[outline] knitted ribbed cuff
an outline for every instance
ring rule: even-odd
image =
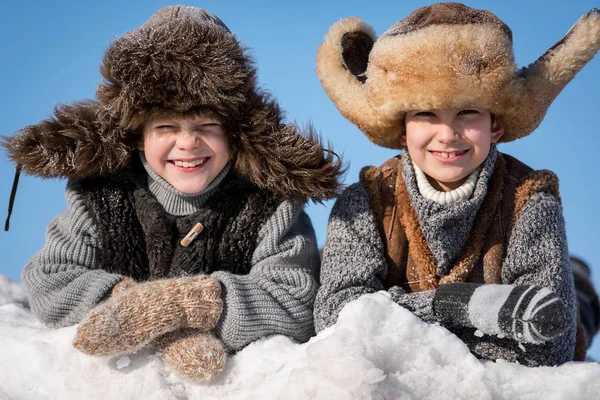
[[[448,283],[440,285],[436,290],[434,298],[434,313],[439,320],[455,326],[463,326],[472,327],[469,317],[469,313],[468,309],[469,303],[474,292],[481,285],[468,283]]]
[[[222,271],[217,271],[211,275],[222,282],[223,310],[221,316],[214,330],[216,335],[222,342],[228,352],[238,351],[249,343],[267,335],[276,334],[282,334],[290,337],[300,342],[304,342],[314,335],[314,321],[312,311],[312,307],[316,285],[315,280],[301,269],[270,269],[262,274],[236,275]],[[280,289],[285,281],[285,290]]]

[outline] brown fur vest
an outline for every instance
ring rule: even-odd
[[[231,171],[220,184],[217,193],[211,197],[201,209],[191,215],[178,217],[169,217],[160,203],[156,200],[147,187],[147,177],[143,171],[129,172],[102,178],[88,178],[75,183],[74,188],[82,197],[98,230],[102,246],[100,267],[109,272],[125,275],[141,281],[211,272],[218,270],[224,270],[239,274],[249,273],[252,255],[255,249],[259,230],[283,199],[238,177]],[[198,221],[203,225],[203,230],[186,248],[179,243]]]
[[[435,259],[420,227],[417,214],[411,204],[402,174],[402,162],[399,156],[392,158],[378,168],[374,167],[365,167],[361,172],[360,181],[367,189],[372,209],[376,218],[386,251],[388,266],[388,274],[384,284],[386,289],[395,286],[401,286],[404,290],[411,292],[434,289],[441,284],[452,282],[501,283],[502,264],[505,257],[510,235],[523,207],[533,194],[539,191],[547,190],[554,195],[559,202],[558,179],[554,173],[546,170],[536,171],[511,156],[499,153],[487,194],[482,203],[469,238],[447,276],[437,276]],[[585,339],[582,327],[578,323],[578,330],[575,360],[585,359]]]

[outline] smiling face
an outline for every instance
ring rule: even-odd
[[[438,190],[445,191],[453,190],[461,186],[472,172],[479,167],[488,156],[491,143],[496,143],[505,131],[500,120],[492,117],[489,111],[481,109],[449,109],[447,110],[411,111],[406,113],[405,121],[406,133],[400,140],[402,145],[406,146],[413,161],[427,176],[432,186]]]
[[[198,193],[205,189],[211,182],[223,169],[230,160],[230,149],[225,131],[220,123],[212,117],[202,114],[197,114],[189,117],[165,117],[146,122],[143,129],[143,149],[147,161],[152,169],[179,191],[188,194]]]

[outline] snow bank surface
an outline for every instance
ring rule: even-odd
[[[28,307],[28,302],[25,291],[21,285],[13,281],[2,275],[0,275],[0,306],[6,304],[13,303],[17,303]]]
[[[473,357],[463,343],[442,327],[427,324],[395,304],[382,293],[366,296],[348,305],[341,314],[337,324],[300,346],[282,335],[266,338],[250,345],[229,360],[224,372],[214,382],[202,384],[186,382],[168,371],[151,348],[121,357],[91,357],[74,350],[71,345],[76,327],[54,330],[44,327],[26,307],[25,297],[21,286],[0,276],[0,400],[9,399],[152,399],[417,399],[600,399],[600,364],[593,362],[569,363],[559,367],[529,368],[510,363],[482,362]]]

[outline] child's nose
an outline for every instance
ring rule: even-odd
[[[443,143],[447,143],[455,141],[457,139],[458,133],[454,127],[450,124],[442,123],[438,125],[437,135],[436,136],[439,141]]]
[[[184,130],[178,135],[177,142],[177,146],[182,149],[189,149],[194,148],[200,146],[201,140],[198,135],[191,131]]]

